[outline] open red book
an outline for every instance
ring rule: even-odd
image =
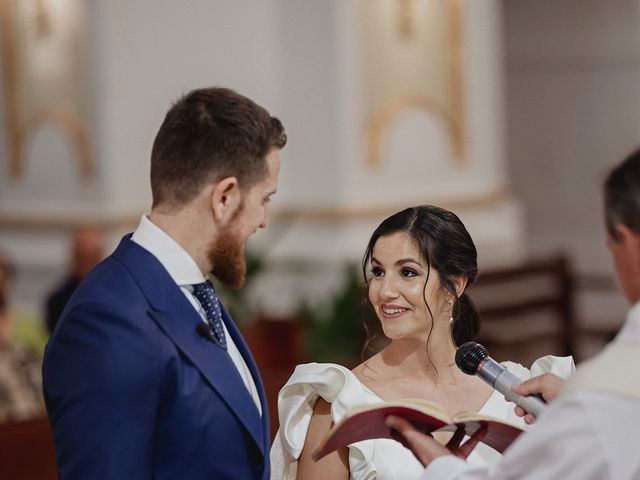
[[[405,418],[421,430],[429,433],[436,432],[454,432],[460,424],[465,427],[466,435],[471,436],[482,426],[486,426],[487,433],[481,442],[502,453],[519,434],[523,432],[523,429],[495,418],[474,414],[463,413],[450,417],[442,407],[435,403],[422,400],[415,400],[411,399],[358,407],[350,410],[346,416],[329,430],[313,454],[313,459],[317,460],[338,449],[359,441],[380,438],[392,438],[390,428],[385,425],[385,417],[392,415]]]

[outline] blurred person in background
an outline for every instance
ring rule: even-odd
[[[42,399],[41,388],[40,359],[36,353],[26,348],[16,345],[13,340],[13,335],[15,318],[10,308],[10,297],[15,277],[15,268],[6,254],[0,252],[0,422],[25,420],[44,413],[44,405]]]
[[[65,279],[47,296],[45,310],[45,319],[48,332],[52,333],[65,306],[76,288],[85,277],[104,257],[105,249],[103,232],[99,229],[91,226],[83,226],[73,231],[71,238],[70,253],[70,265]]]

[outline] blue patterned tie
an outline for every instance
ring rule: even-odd
[[[216,342],[220,346],[226,350],[227,346],[225,336],[222,320],[222,316],[219,301],[215,293],[212,283],[208,280],[202,283],[193,285],[193,295],[197,298],[205,312],[208,324],[212,328]]]

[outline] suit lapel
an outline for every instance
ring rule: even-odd
[[[242,356],[249,369],[257,390],[260,401],[262,414],[262,421],[263,443],[266,452],[270,444],[269,419],[267,399],[262,379],[254,359],[240,332],[222,302],[220,302],[223,320],[232,339]]]
[[[155,257],[125,236],[113,256],[126,266],[138,282],[151,307],[149,313],[163,331],[191,361],[251,435],[265,457],[266,455],[265,433],[263,425],[267,407],[263,405],[263,417],[262,421],[255,405],[238,371],[227,352],[215,344],[200,336],[195,330],[202,320],[168,273]],[[264,402],[264,394],[255,365],[237,329],[225,311],[225,323],[249,367],[261,395],[261,402]]]

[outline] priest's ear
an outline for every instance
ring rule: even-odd
[[[614,234],[609,236],[609,242],[611,246],[617,246],[624,249],[630,260],[632,259],[635,253],[640,259],[640,232],[632,229],[622,223],[617,223],[614,227]]]
[[[220,223],[224,223],[229,220],[241,203],[241,194],[239,185],[236,177],[226,177],[216,184],[211,192],[210,198],[214,219]]]
[[[622,224],[616,224],[608,238],[608,245],[611,252],[618,280],[623,291],[628,300],[632,303],[636,303],[640,298],[640,232],[634,230]]]

